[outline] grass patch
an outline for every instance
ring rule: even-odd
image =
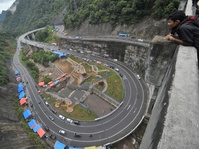
[[[122,82],[118,74],[117,74],[113,71],[111,72],[113,72],[110,76],[106,78],[108,85],[107,91],[105,93],[112,97],[120,102],[123,101],[124,91],[123,87]]]
[[[82,63],[82,64],[85,69],[86,73],[88,73],[92,72],[92,70],[91,66],[86,63]]]
[[[85,109],[85,108],[78,104],[73,107],[73,109],[74,107],[73,112],[70,113],[66,112],[66,107],[64,107],[60,106],[59,108],[55,108],[55,103],[57,102],[61,102],[61,104],[65,104],[65,103],[59,100],[54,99],[52,96],[46,93],[43,94],[43,95],[46,100],[48,100],[49,104],[51,104],[56,110],[59,113],[65,116],[73,119],[85,121],[93,120],[98,117],[97,116],[94,112],[93,112],[89,110]]]
[[[19,104],[19,101],[16,95],[14,102],[14,104],[16,111],[17,118],[18,117],[20,118],[19,123],[20,125],[27,134],[30,139],[32,144],[33,144],[35,148],[40,149],[49,149],[49,147],[44,143],[42,141],[39,137],[38,134],[33,132],[33,130],[31,130],[28,126],[28,122],[23,118],[23,114],[24,110]]]

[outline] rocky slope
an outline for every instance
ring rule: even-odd
[[[124,25],[120,25],[118,24],[114,27],[107,23],[96,25],[92,25],[87,21],[83,22],[80,28],[66,31],[69,35],[74,36],[102,36],[113,35],[117,35],[120,33],[127,33],[131,34],[132,37],[139,38],[149,39],[149,40],[153,39],[156,35],[160,35],[164,36],[169,33],[169,29],[167,26],[167,24],[166,19],[159,20],[155,20],[150,17],[145,17],[144,19],[140,20],[141,21],[137,24],[130,26]]]
[[[20,126],[19,122],[19,118],[16,115],[14,103],[16,102],[19,103],[17,98],[17,83],[16,83],[13,71],[11,67],[12,65],[11,66],[11,61],[8,61],[7,64],[9,67],[8,75],[10,80],[10,83],[5,86],[1,86],[0,89],[0,148],[3,149],[34,149],[34,147],[31,143],[27,135],[24,131]]]

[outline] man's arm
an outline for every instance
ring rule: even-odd
[[[166,36],[166,39],[172,41],[177,42],[175,43],[183,44],[183,41],[180,39],[175,37],[171,34],[170,34]]]

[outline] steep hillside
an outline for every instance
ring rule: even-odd
[[[18,100],[16,100],[17,90],[17,83],[16,83],[12,68],[12,55],[9,53],[14,53],[16,48],[16,42],[14,38],[12,37],[10,33],[4,32],[0,32],[0,63],[0,116],[0,148],[4,149],[13,148],[30,148],[28,149],[34,148],[31,144],[30,140],[29,140],[27,135],[24,130],[20,127],[19,119],[16,114],[15,108],[15,103],[19,104]]]
[[[136,24],[134,25],[129,26],[125,25],[121,25],[121,24],[114,27],[112,26],[108,23],[104,23],[96,25],[93,25],[89,24],[88,20],[84,21],[80,26],[79,28],[75,29],[67,29],[66,32],[71,36],[104,36],[117,35],[120,33],[127,33],[136,38],[142,38],[146,39],[151,40],[154,36],[159,35],[165,36],[169,31],[169,29],[167,26],[166,19],[158,20],[153,19],[150,17],[145,17]]]
[[[110,25],[112,30],[113,29],[119,26],[127,26],[124,28],[134,28],[134,24],[136,24],[141,20],[147,16],[151,18],[158,19],[164,18],[166,16],[171,12],[176,10],[179,4],[180,0],[176,0],[172,1],[168,0],[163,1],[161,0],[145,0],[141,1],[137,0],[101,0],[102,1],[94,0],[38,0],[28,0],[28,4],[26,0],[17,0],[11,8],[17,8],[10,11],[8,11],[5,19],[3,23],[4,28],[11,30],[13,33],[20,34],[33,29],[43,27],[47,25],[58,24],[64,24],[67,29],[76,29],[83,25],[82,22],[87,21],[88,25],[95,25],[97,26],[106,23]]]

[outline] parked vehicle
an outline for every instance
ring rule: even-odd
[[[77,39],[81,39],[81,37],[80,36],[76,36],[73,38]]]
[[[54,121],[54,119],[50,114],[49,119],[53,121]]]
[[[50,110],[55,114],[57,113],[57,111],[53,109]]]
[[[75,133],[74,132],[74,137],[81,137],[81,134]]]
[[[50,135],[49,137],[53,140],[57,139],[55,138],[57,137],[51,134]]]
[[[124,37],[130,37],[130,34],[121,33],[117,36]]]
[[[48,102],[46,100],[45,102],[46,106],[49,106]]]
[[[50,130],[48,126],[45,126],[45,130],[48,131]]]
[[[59,119],[60,118],[63,120],[65,120],[65,117],[63,115],[59,115]]]
[[[80,122],[75,120],[72,122],[77,125],[80,125]]]
[[[117,59],[113,59],[114,63],[115,62],[119,61]]]
[[[59,132],[61,135],[65,135],[67,133],[63,130],[59,130]]]
[[[72,122],[74,121],[68,118],[65,120],[70,123],[74,123]]]
[[[137,77],[140,81],[141,78],[137,73]]]
[[[119,72],[119,69],[118,68],[114,68],[115,71]]]

